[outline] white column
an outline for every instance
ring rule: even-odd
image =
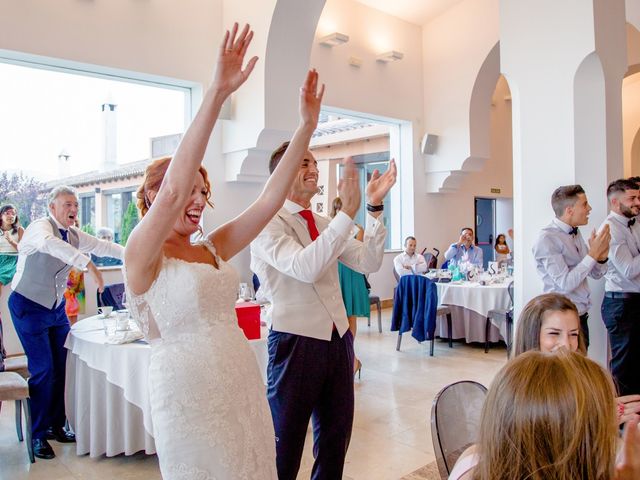
[[[552,0],[500,0],[501,69],[508,81],[512,93],[514,184],[515,273],[517,286],[515,304],[517,314],[527,301],[541,292],[541,283],[537,274],[531,250],[540,229],[554,217],[549,198],[554,189],[561,185],[580,183],[585,189],[593,210],[589,225],[581,229],[585,237],[604,220],[607,210],[605,191],[608,182],[622,175],[621,98],[621,83],[626,67],[624,0],[586,0],[567,2]],[[592,308],[590,312],[592,333],[591,356],[604,362],[606,351],[606,334],[600,318],[603,282],[592,282]]]

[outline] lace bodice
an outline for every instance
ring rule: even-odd
[[[149,392],[154,435],[163,480],[219,480],[226,479],[249,480],[276,480],[274,430],[262,380],[254,354],[237,322],[234,308],[238,282],[237,272],[216,255],[218,268],[206,263],[192,263],[174,258],[164,258],[158,276],[146,293],[137,296],[127,291],[131,312],[152,345],[149,364]],[[209,248],[215,256],[213,245],[207,244]]]
[[[218,257],[211,242],[204,242],[216,258],[218,269],[210,264],[189,262],[175,258],[163,257],[162,266],[157,278],[145,294],[134,295],[127,286],[127,298],[132,315],[148,340],[171,339],[180,335],[205,333],[213,326],[224,324],[237,326],[237,320],[234,309],[239,278],[235,270],[228,264]]]

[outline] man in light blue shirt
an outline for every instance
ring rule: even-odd
[[[581,321],[581,327],[587,348],[589,344],[588,311],[591,306],[590,291],[587,278],[600,279],[606,274],[610,239],[609,226],[605,225],[597,235],[595,230],[591,233],[588,246],[578,228],[587,224],[591,209],[584,191],[580,185],[570,185],[557,188],[552,195],[551,202],[556,218],[548,225],[542,229],[532,249],[535,258],[537,270],[544,284],[544,293],[554,292],[565,295],[576,305]]]
[[[459,242],[453,243],[445,253],[445,259],[449,261],[462,262],[467,262],[479,267],[483,267],[483,252],[479,247],[475,245],[473,228],[465,227],[461,229]]]

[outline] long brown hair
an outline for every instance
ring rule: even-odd
[[[573,311],[578,318],[578,311],[575,305],[570,299],[563,295],[556,293],[546,293],[538,296],[529,301],[523,309],[517,322],[513,347],[514,349],[513,355],[517,356],[525,352],[532,350],[540,350],[540,334],[545,314],[548,312],[561,311],[559,312]],[[581,330],[578,337],[578,351],[586,356],[587,351],[586,344]]]
[[[136,203],[140,216],[143,217],[148,211],[151,205],[151,201],[148,195],[150,191],[158,192],[170,163],[172,157],[165,157],[154,160],[147,166],[143,182],[138,189],[136,193]],[[206,201],[209,206],[214,207],[210,200],[211,194],[211,187],[206,169],[201,165],[198,170],[203,177],[205,186],[207,192],[206,197]]]
[[[483,409],[476,452],[479,459],[471,477],[475,480],[516,479],[539,480],[608,480],[613,478],[617,433],[613,382],[610,376],[600,366],[583,355],[562,350],[556,353],[548,354],[533,351],[525,353],[507,363],[496,376],[488,393]]]

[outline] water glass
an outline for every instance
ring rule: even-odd
[[[108,317],[103,317],[102,320],[103,324],[104,332],[106,336],[112,336],[116,334],[118,320],[117,320],[116,316],[110,316]]]

